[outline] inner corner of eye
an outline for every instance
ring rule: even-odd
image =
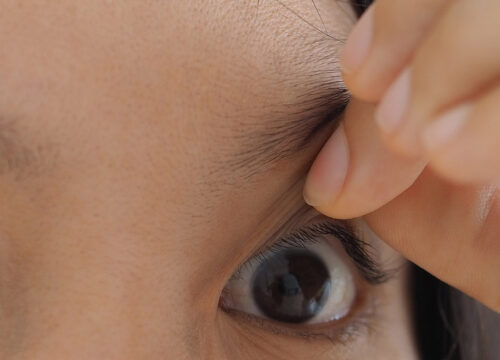
[[[230,280],[221,296],[225,310],[230,310],[278,322],[292,324],[309,324],[324,323],[343,318],[351,311],[356,295],[356,287],[350,268],[340,257],[326,239],[301,247],[289,244],[263,253],[257,260],[250,258],[248,266],[242,266],[239,271],[239,276]]]

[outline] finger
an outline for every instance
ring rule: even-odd
[[[372,119],[374,106],[354,100],[347,107],[344,124],[334,134],[319,154],[309,173],[304,190],[304,196],[307,202],[328,216],[336,218],[352,218],[371,212],[394,198],[409,187],[415,180],[421,172],[425,165],[424,160],[410,161],[395,154],[387,149],[382,143],[377,133],[377,129]]]
[[[500,182],[500,85],[477,101],[459,106],[441,116],[424,131],[423,143],[431,160],[431,166],[442,175],[452,180],[463,182]]]
[[[376,114],[376,119],[381,129],[387,136],[390,147],[406,155],[419,155],[422,151],[421,134],[428,122],[443,111],[478,96],[485,91],[500,74],[500,48],[498,44],[500,1],[477,0],[475,1],[455,1],[446,10],[418,48],[410,65],[398,78],[385,94]]]
[[[368,102],[378,102],[385,91],[408,62],[416,48],[449,1],[445,0],[421,0],[405,1],[379,0],[367,10],[353,30],[345,46],[341,59],[341,64],[344,74],[344,80],[353,95]]]
[[[413,186],[389,204],[365,217],[372,229],[386,242],[410,260],[442,280],[461,290],[500,313],[500,237],[500,188],[491,186],[477,187],[452,184],[436,176],[433,172],[425,170]]]

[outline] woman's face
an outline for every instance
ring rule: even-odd
[[[338,54],[356,16],[348,1],[320,0],[61,1],[34,1],[0,0],[0,278],[0,359],[287,359],[415,359],[404,268],[402,259],[378,240],[359,219],[347,222],[328,220],[304,205],[301,194],[304,176],[314,156],[338,122],[347,99],[339,74]]]

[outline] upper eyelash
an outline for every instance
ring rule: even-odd
[[[266,261],[275,254],[283,250],[296,249],[302,249],[306,248],[306,245],[310,245],[319,242],[319,239],[312,234],[308,233],[308,228],[304,228],[296,231],[283,237],[270,245],[260,250],[250,258],[243,263],[231,277],[232,280],[240,278],[240,274],[243,270],[256,264],[259,265]]]
[[[273,255],[281,251],[291,249],[303,249],[312,244],[319,242],[321,236],[332,235],[336,237],[342,244],[346,252],[353,261],[355,265],[367,282],[371,284],[381,284],[389,279],[389,272],[383,271],[373,257],[372,252],[372,247],[366,242],[357,237],[353,231],[345,222],[341,222],[337,220],[329,219],[322,222],[313,224],[286,235],[271,245],[261,250],[245,262],[231,277],[232,280],[239,279],[243,270],[256,264],[259,265],[267,260]]]
[[[389,280],[393,274],[394,270],[384,270],[375,259],[373,247],[367,242],[361,239],[347,223],[342,222],[340,226],[338,221],[329,221],[314,225],[318,234],[325,235],[334,235],[341,243],[348,256],[353,260],[354,264],[368,283],[375,285],[383,283]]]

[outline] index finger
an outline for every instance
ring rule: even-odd
[[[417,47],[450,1],[446,0],[416,0],[408,1],[378,0],[368,9],[354,28],[345,46],[341,59],[345,82],[351,92],[357,97],[368,102],[376,102],[380,100],[383,94],[408,62]]]

